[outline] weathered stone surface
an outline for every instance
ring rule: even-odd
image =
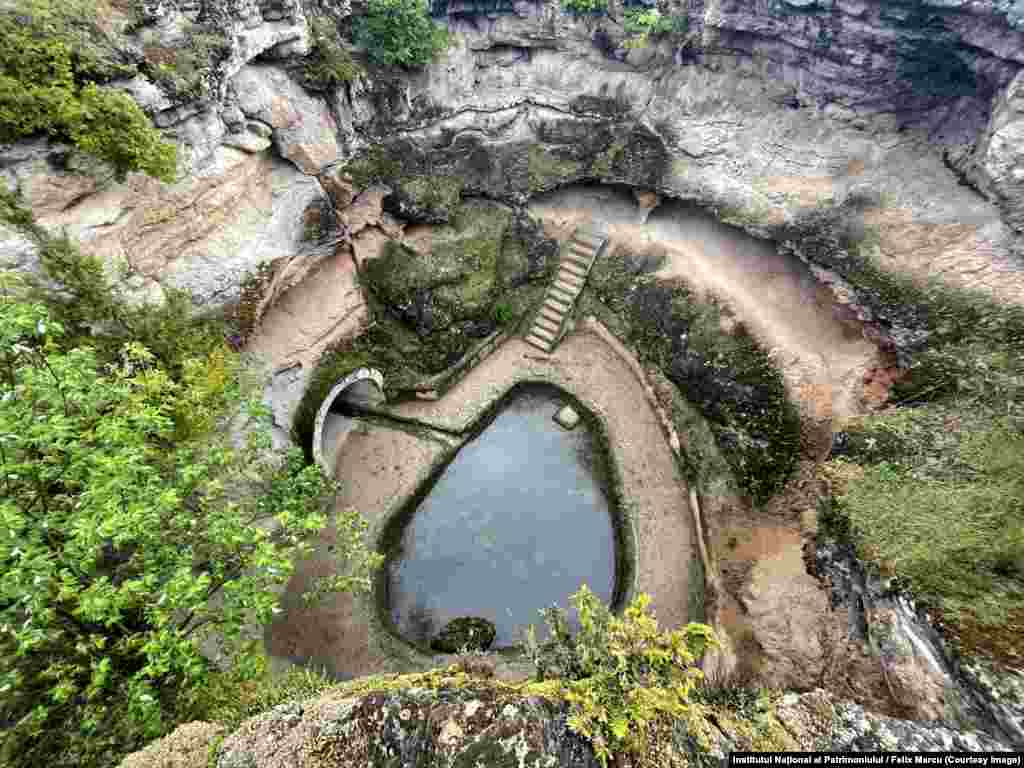
[[[217,768],[283,768],[287,766],[322,768],[344,765],[367,765],[393,761],[400,765],[438,764],[458,766],[512,764],[525,767],[595,768],[599,764],[589,743],[568,729],[566,707],[554,701],[494,688],[482,680],[467,680],[459,687],[452,682],[440,690],[416,687],[346,696],[342,689],[305,702],[282,705],[241,725],[220,747]],[[858,706],[834,700],[822,690],[801,695],[791,694],[776,699],[772,710],[757,724],[724,710],[715,710],[715,725],[704,724],[701,736],[690,732],[682,721],[655,730],[646,751],[665,765],[703,764],[738,750],[763,749],[768,736],[770,748],[839,751],[999,750],[1006,746],[983,735],[871,715]]]
[[[263,154],[252,155],[228,148],[217,149],[215,162],[175,185],[166,185],[139,174],[131,174],[124,183],[108,182],[102,185],[95,176],[83,172],[51,170],[62,165],[63,148],[39,142],[17,144],[9,156],[18,159],[3,170],[9,186],[18,186],[40,222],[52,231],[65,230],[82,245],[84,251],[98,255],[118,271],[124,268],[146,281],[189,289],[203,311],[214,311],[238,299],[240,282],[262,263],[297,254],[302,233],[302,212],[321,192],[316,180],[298,172],[292,164]],[[0,247],[24,253],[16,237]]]
[[[1024,232],[1024,71],[1013,80],[996,100],[989,126],[975,155],[975,164],[968,172],[970,177],[993,199],[998,202],[1008,223],[1019,231]]]
[[[357,192],[351,180],[340,168],[332,168],[321,173],[319,178],[321,185],[331,201],[336,210],[343,210],[353,203]]]
[[[281,155],[290,160],[304,173],[315,174],[340,158],[340,152],[337,140],[337,126],[325,102],[309,94],[280,68],[270,65],[246,65],[232,79],[230,85],[237,99],[238,106],[247,117],[257,119],[273,127],[274,143]]]
[[[149,744],[146,748],[127,757],[119,764],[119,768],[207,768],[209,751],[213,742],[224,734],[224,727],[218,724],[203,722],[191,722],[180,726],[168,735]]]

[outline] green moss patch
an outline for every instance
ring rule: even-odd
[[[295,415],[294,434],[301,445],[311,447],[314,418],[324,397],[336,381],[359,367],[369,365],[383,372],[388,399],[405,397],[416,384],[453,366],[476,344],[498,329],[513,330],[541,299],[544,288],[542,281],[553,266],[556,245],[545,239],[539,226],[524,216],[496,203],[469,200],[454,211],[449,225],[435,229],[431,254],[421,255],[396,242],[389,243],[381,257],[367,262],[361,275],[373,320],[365,332],[324,355]]]
[[[851,280],[864,279],[863,290],[907,327],[914,327],[929,346],[915,349],[907,377],[894,387],[894,406],[854,423],[838,438],[826,472],[835,479],[836,497],[832,527],[853,540],[859,555],[877,563],[935,609],[951,635],[965,652],[986,654],[1016,665],[1024,658],[1024,477],[1024,309],[1000,306],[979,293],[945,288],[933,282],[923,286],[884,274],[874,266],[862,240],[847,271]]]
[[[586,293],[596,300],[586,306],[607,319],[606,324],[640,354],[646,363],[658,367],[710,424],[717,444],[742,489],[759,502],[766,501],[784,484],[796,462],[799,449],[799,416],[786,396],[782,378],[765,351],[740,324],[727,333],[722,327],[722,310],[715,302],[699,302],[683,283],[661,281],[631,270],[627,258],[607,258],[596,262]]]

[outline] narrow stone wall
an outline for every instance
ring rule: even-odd
[[[360,368],[339,381],[330,391],[321,405],[317,415],[314,431],[313,448],[314,460],[330,478],[334,476],[334,467],[329,465],[325,460],[324,439],[324,427],[327,416],[333,403],[344,391],[358,382],[368,380],[373,382],[384,393],[384,378],[380,371],[372,368]]]

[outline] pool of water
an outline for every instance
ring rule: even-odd
[[[399,633],[413,642],[424,643],[452,618],[470,615],[486,618],[496,623],[496,647],[513,645],[521,639],[521,629],[533,622],[543,637],[538,609],[556,603],[567,606],[566,598],[584,583],[606,601],[614,597],[616,553],[611,508],[604,481],[604,456],[585,419],[570,432],[553,422],[553,415],[569,401],[555,387],[532,385],[515,390],[487,428],[460,450],[412,515],[388,564],[388,608]]]

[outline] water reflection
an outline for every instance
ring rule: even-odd
[[[566,400],[554,387],[535,385],[519,389],[491,424],[478,438],[463,448],[416,511],[401,540],[400,551],[388,564],[390,612],[402,636],[423,643],[453,618],[469,615],[484,617],[496,623],[496,646],[507,646],[519,640],[522,626],[540,621],[536,610],[555,602],[566,606],[566,598],[584,582],[607,602],[613,596],[615,572],[614,536],[608,501],[596,463],[595,439],[584,423],[566,432],[551,419]]]

